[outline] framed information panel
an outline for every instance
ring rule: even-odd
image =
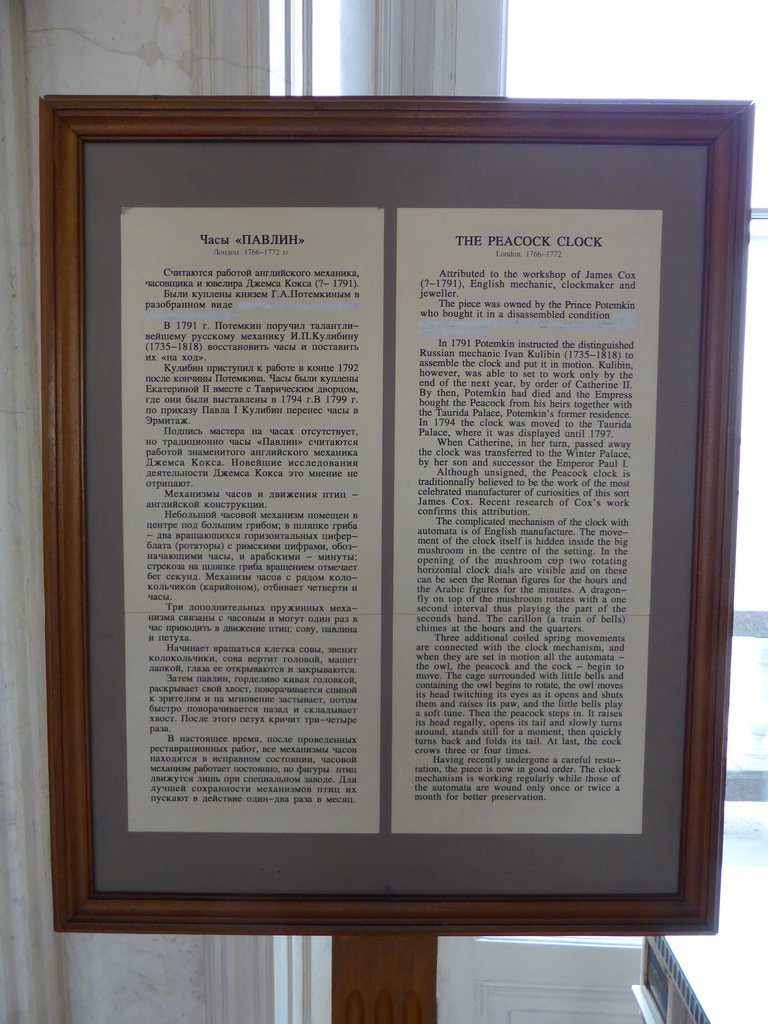
[[[501,100],[336,100],[55,98],[42,102],[46,565],[55,900],[60,929],[342,932],[411,928],[435,932],[666,932],[709,929],[715,924],[731,586],[738,377],[751,106],[732,103],[517,103]]]

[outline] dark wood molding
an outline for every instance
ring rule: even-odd
[[[391,934],[367,936],[363,939],[348,937],[334,937],[332,947],[332,1024],[437,1024],[436,992],[437,938],[429,935]]]

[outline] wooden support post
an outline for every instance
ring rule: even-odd
[[[334,937],[332,959],[332,1024],[437,1024],[436,991],[437,937],[418,935],[373,935],[356,937]]]

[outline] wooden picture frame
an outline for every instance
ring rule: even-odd
[[[740,363],[752,105],[739,103],[518,102],[499,100],[50,97],[41,102],[45,569],[55,924],[61,930],[338,933],[414,930],[442,934],[706,932],[716,925],[731,610]],[[119,430],[99,419],[119,404],[119,208],[135,206],[344,206],[311,154],[323,150],[329,167],[356,161],[348,206],[419,207],[439,176],[437,208],[664,209],[664,237],[661,246],[659,409],[643,827],[635,835],[284,837],[280,842],[221,832],[214,835],[127,832],[121,774],[125,754],[119,586],[111,575],[119,526],[104,524],[118,506],[100,505],[96,477],[115,473],[113,492],[120,494]],[[341,890],[333,880],[319,886],[307,862],[344,859],[372,862],[372,880],[356,890]],[[269,146],[268,201],[238,185],[230,166],[244,154],[258,163]],[[290,881],[229,887],[263,857],[268,875],[287,864]],[[509,203],[499,203],[506,153],[521,154],[523,186],[510,185]],[[425,892],[430,858],[454,862],[456,881]],[[404,884],[390,882],[388,860],[421,864]],[[433,168],[402,182],[391,172],[401,153],[414,168]],[[187,856],[200,863],[174,887],[167,882]],[[629,167],[642,163],[631,206],[626,185]],[[290,182],[277,200],[275,167],[284,167]],[[606,868],[598,885],[589,863],[604,856]],[[656,679],[659,660],[674,664],[663,684]],[[110,304],[101,302],[102,271],[111,283]],[[385,439],[385,475],[393,460],[392,437]],[[519,869],[526,880],[518,891],[510,878]],[[383,489],[392,516],[391,475]],[[441,175],[430,162],[441,146]],[[548,883],[536,886],[536,862]],[[118,530],[102,545],[99,530]]]

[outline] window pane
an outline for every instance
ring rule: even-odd
[[[746,0],[733,0],[726,6],[688,0],[646,0],[642,5],[596,0],[586,7],[567,0],[553,0],[541,5],[521,4],[510,0],[507,94],[519,98],[732,99],[757,101],[757,112],[753,206],[768,206],[768,76],[765,72],[765,40],[768,27],[768,5]]]
[[[341,0],[324,0],[322,7],[313,7],[312,32],[312,95],[323,96],[335,96],[341,94]]]
[[[749,262],[739,488],[739,519],[735,608],[743,610],[768,610],[768,487],[765,446],[768,435],[768,405],[765,394],[765,384],[768,379],[768,348],[766,344],[764,300],[768,271],[768,220],[752,220]]]
[[[286,95],[287,91],[286,84],[286,13],[284,0],[269,0],[270,77],[270,95]]]
[[[768,864],[768,688],[768,544],[765,537],[768,520],[768,482],[766,478],[765,439],[768,435],[768,416],[763,387],[768,369],[768,347],[765,342],[762,296],[768,276],[768,220],[752,221],[749,268],[740,472],[734,630],[729,720],[724,863],[732,865]]]

